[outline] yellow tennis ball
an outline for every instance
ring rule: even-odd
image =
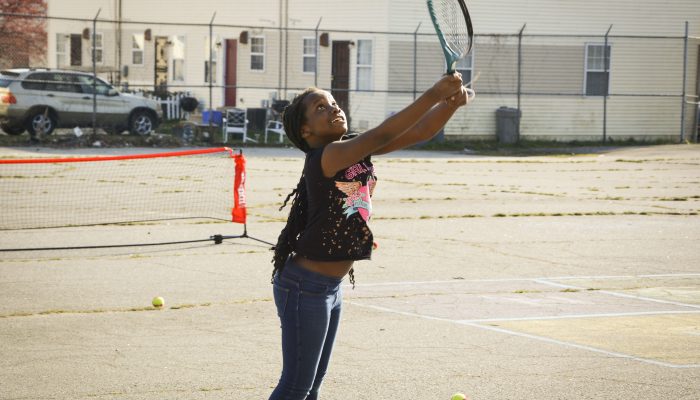
[[[164,300],[163,297],[157,296],[159,297],[154,297],[152,301],[152,305],[157,308],[161,308],[164,304]]]
[[[468,399],[465,394],[460,393],[456,393],[452,395],[451,400],[468,400]]]

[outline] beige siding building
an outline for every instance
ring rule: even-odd
[[[253,2],[222,0],[202,0],[195,4],[180,0],[154,0],[138,2],[119,0],[48,0],[48,15],[66,18],[48,20],[48,63],[50,67],[91,69],[92,19],[100,8],[95,44],[99,72],[125,88],[153,90],[156,86],[172,91],[191,91],[205,106],[257,108],[270,105],[274,99],[289,99],[309,85],[332,90],[351,118],[351,129],[364,130],[381,123],[387,116],[406,106],[445,72],[444,61],[423,1],[352,1],[260,0]],[[506,2],[468,1],[477,36],[473,53],[459,65],[465,77],[481,74],[475,88],[479,95],[474,105],[459,111],[444,130],[451,137],[494,138],[496,134],[496,108],[521,106],[520,136],[530,139],[576,140],[599,140],[604,133],[615,138],[679,138],[683,86],[684,22],[689,21],[685,93],[688,101],[697,101],[700,38],[700,12],[696,0],[680,0],[666,4],[650,1],[617,0]],[[696,111],[692,105],[685,106],[685,137],[692,137]],[[210,44],[208,26],[215,12]],[[612,24],[606,49],[604,36]],[[517,35],[526,23],[521,42]]]

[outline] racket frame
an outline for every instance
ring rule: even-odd
[[[473,45],[473,28],[470,16],[464,0],[452,0],[458,2],[464,16],[469,38],[469,46],[463,56],[461,56],[448,45],[445,38],[439,23],[436,18],[433,6],[433,0],[427,0],[427,4],[430,16],[443,50],[447,66],[447,73],[452,74],[456,69],[456,65],[459,60],[460,59],[470,53]]]

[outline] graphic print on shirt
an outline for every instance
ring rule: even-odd
[[[360,182],[344,182],[336,181],[335,184],[337,188],[347,195],[343,202],[344,213],[348,218],[358,212],[365,222],[367,222],[371,216],[372,210],[371,197],[373,193],[376,182],[370,175],[364,185]]]

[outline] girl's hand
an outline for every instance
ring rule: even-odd
[[[436,102],[447,99],[453,95],[457,95],[460,91],[462,86],[462,78],[461,73],[456,71],[452,74],[445,75],[438,81],[429,89],[432,93]]]
[[[446,104],[451,107],[456,108],[469,104],[475,98],[476,94],[473,89],[462,86],[459,93],[453,95],[445,99]]]

